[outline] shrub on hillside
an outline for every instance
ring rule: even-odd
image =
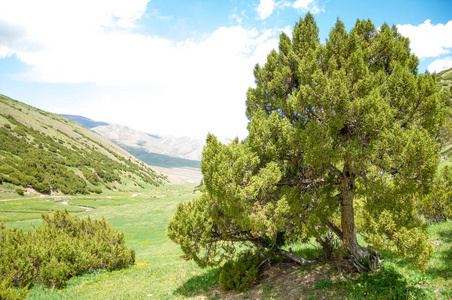
[[[87,187],[87,190],[91,193],[101,194],[102,193],[102,189],[98,187]]]
[[[139,167],[108,149],[101,144],[78,132],[83,138],[98,146],[83,147],[77,144],[80,138],[73,139],[62,131],[58,130],[58,137],[52,137],[30,127],[25,126],[9,115],[0,115],[9,121],[4,126],[0,126],[0,167],[0,175],[7,175],[3,181],[24,187],[33,187],[39,192],[47,194],[53,191],[60,192],[64,194],[89,194],[85,180],[94,185],[118,182],[117,183],[121,184],[120,172],[128,172],[132,173],[144,182],[159,185],[163,178],[148,167]],[[107,151],[109,156],[94,150],[93,148]],[[77,168],[82,172],[82,176],[71,168]],[[14,130],[9,124],[14,125]],[[45,183],[40,184],[45,179]]]
[[[221,286],[223,290],[227,291],[232,290],[239,291],[243,291],[249,288],[256,281],[259,271],[259,265],[263,260],[263,256],[259,254],[255,254],[249,250],[242,253],[234,260],[230,260],[225,263],[221,268],[219,274],[219,281]]]
[[[134,264],[135,260],[135,251],[127,248],[124,241],[124,234],[113,229],[104,217],[100,220],[82,219],[71,215],[66,211],[55,211],[53,215],[42,214],[42,226],[36,228],[34,232],[7,228],[0,222],[0,278],[10,278],[12,286],[25,286],[32,283],[37,283],[60,288],[65,285],[69,278],[97,269],[103,269],[112,270]]]

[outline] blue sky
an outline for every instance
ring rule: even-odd
[[[57,113],[82,115],[96,120],[122,124],[148,133],[205,138],[208,132],[224,137],[245,137],[247,121],[245,111],[246,90],[255,83],[252,72],[255,63],[264,63],[268,53],[277,46],[280,31],[290,34],[295,23],[309,11],[313,13],[319,28],[321,41],[325,40],[339,16],[349,30],[357,19],[371,19],[377,28],[384,23],[397,25],[400,32],[411,39],[411,49],[420,59],[419,71],[438,72],[452,66],[452,1],[410,1],[270,0],[243,1],[235,0],[208,1],[178,0],[1,0],[0,5],[0,93],[39,108]]]

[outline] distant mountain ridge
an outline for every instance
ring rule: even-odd
[[[84,127],[88,129],[91,129],[95,127],[100,126],[108,125],[110,124],[106,122],[102,122],[94,121],[88,118],[82,116],[65,114],[59,114],[62,116]]]
[[[149,165],[164,168],[190,168],[197,169],[200,175],[200,162],[202,155],[202,150],[205,144],[205,140],[186,137],[163,136],[142,132],[123,125],[94,121],[86,117],[74,115],[64,115],[65,117],[106,138]]]
[[[161,136],[151,135],[131,128],[127,126],[116,124],[110,124],[108,125],[98,126],[91,129],[95,132],[119,145],[146,150],[147,152],[160,154],[191,160],[195,160],[200,161],[202,154],[202,150],[205,143],[204,140],[185,137]]]
[[[202,176],[200,166],[203,148],[205,145],[205,140],[186,137],[164,136],[142,132],[120,124],[101,124],[107,122],[97,122],[85,117],[73,115],[65,115],[70,119],[106,138],[149,165],[158,169],[170,176],[171,179],[180,180],[183,182],[194,183],[198,184],[202,180]],[[220,139],[225,145],[231,141],[227,139]],[[90,127],[94,124],[102,123],[98,126]]]

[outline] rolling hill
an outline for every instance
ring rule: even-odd
[[[438,73],[437,76],[439,80],[439,81],[443,88],[447,88],[452,90],[452,68],[449,68]]]
[[[15,188],[22,189],[29,192],[75,194],[100,193],[103,189],[124,190],[138,190],[146,185],[159,185],[166,181],[166,177],[156,172],[144,163],[110,141],[59,115],[40,110],[0,94],[0,184],[0,191],[11,191]]]

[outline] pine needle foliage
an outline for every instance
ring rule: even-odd
[[[204,194],[191,202],[180,205],[168,229],[169,236],[181,245],[188,258],[193,258],[201,266],[219,264],[235,246],[294,256],[279,249],[289,242],[299,241],[311,237],[319,239],[328,231],[339,238],[350,260],[360,273],[373,270],[381,263],[377,249],[391,249],[406,257],[421,269],[425,268],[434,248],[428,241],[425,223],[418,211],[417,201],[431,191],[439,161],[440,140],[439,133],[446,117],[446,105],[449,100],[448,92],[442,91],[435,75],[418,73],[418,58],[410,52],[409,39],[400,35],[396,27],[385,24],[377,28],[368,20],[357,20],[355,25],[348,33],[339,18],[324,44],[320,44],[317,25],[312,14],[308,14],[295,25],[292,38],[281,32],[278,49],[270,52],[264,65],[256,65],[254,72],[256,87],[248,89],[246,106],[249,136],[243,141],[236,140],[228,145],[221,144],[213,134],[208,136],[201,164],[205,185]],[[367,242],[375,247],[364,248],[358,243],[357,232],[361,232]]]
[[[435,222],[452,218],[452,166],[445,166],[438,174],[435,178],[433,186],[431,192],[424,197],[420,198],[417,202],[418,207],[420,212],[431,222]]]
[[[260,254],[256,254],[249,250],[239,254],[236,259],[227,261],[219,270],[219,282],[222,289],[226,291],[232,290],[239,291],[243,291],[247,289],[253,285],[257,280],[259,272],[259,265],[263,258]]]
[[[34,231],[26,231],[6,228],[3,223],[0,223],[0,277],[8,279],[12,286],[20,287],[36,283],[59,288],[63,287],[70,278],[97,269],[105,269],[110,270],[126,267],[135,263],[135,252],[125,247],[124,234],[113,229],[103,216],[101,220],[82,219],[71,215],[66,211],[54,211],[54,214],[42,214],[42,226],[36,227]]]

